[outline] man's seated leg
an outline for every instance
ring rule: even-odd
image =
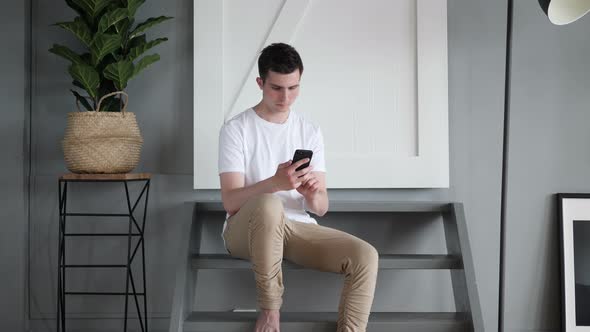
[[[338,230],[314,224],[307,224],[295,221],[287,220],[285,228],[285,258],[295,263],[311,269],[344,274],[345,278],[339,306],[338,332],[357,332],[366,330],[373,299],[378,269],[378,254],[375,248],[367,242],[352,235]]]
[[[257,323],[257,331],[278,331],[279,321],[279,310],[282,304],[283,286],[282,274],[283,244],[285,221],[283,206],[279,198],[271,194],[263,194],[249,199],[236,214],[229,218],[225,231],[223,235],[228,250],[233,257],[250,260],[254,271],[257,289],[257,299],[258,305],[262,310]]]

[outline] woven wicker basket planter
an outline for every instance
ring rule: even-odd
[[[105,96],[98,102],[97,111],[87,112],[73,112],[68,114],[66,130],[62,145],[67,168],[74,173],[128,173],[136,167],[139,161],[143,140],[134,114],[126,111],[127,101],[120,112],[100,112],[100,104],[105,98],[115,94],[127,95],[123,92],[116,92]]]

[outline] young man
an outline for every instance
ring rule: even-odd
[[[277,43],[264,48],[258,60],[259,76],[256,81],[262,92],[262,100],[255,106],[235,116],[221,127],[219,143],[219,170],[223,205],[228,214],[222,233],[226,248],[232,256],[252,261],[257,288],[257,301],[261,310],[255,328],[256,332],[279,332],[279,312],[282,302],[283,287],[281,265],[283,258],[305,267],[318,270],[345,274],[345,280],[339,306],[338,331],[365,331],[373,299],[378,267],[378,255],[374,247],[359,238],[335,229],[320,226],[305,210],[322,217],[328,210],[328,196],[326,185],[323,138],[320,129],[290,109],[299,94],[300,77],[303,71],[302,61],[296,50],[287,44]],[[306,149],[314,151],[310,167],[295,171],[299,167],[310,160],[306,159],[293,163],[290,159],[296,149]]]

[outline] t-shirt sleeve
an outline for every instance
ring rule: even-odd
[[[311,164],[313,167],[313,171],[326,172],[326,169],[324,153],[324,147],[323,136],[320,127],[317,127],[311,143],[313,154]]]
[[[221,128],[219,136],[218,165],[218,172],[219,174],[227,172],[240,172],[245,173],[245,158],[243,148],[243,137],[237,128],[228,124],[224,124]]]

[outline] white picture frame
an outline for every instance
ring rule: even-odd
[[[570,193],[558,193],[557,199],[560,234],[562,302],[561,310],[562,316],[562,332],[590,332],[590,310],[587,304],[590,300],[590,261],[586,255],[590,250],[590,194]]]

